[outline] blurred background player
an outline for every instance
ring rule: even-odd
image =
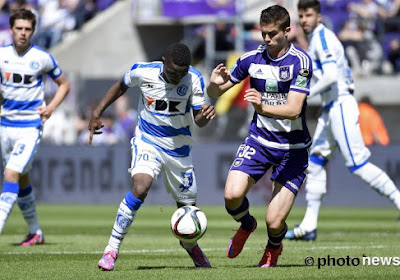
[[[376,144],[380,145],[385,146],[389,145],[390,139],[385,125],[381,116],[371,102],[370,98],[367,96],[363,96],[360,100],[358,104],[359,112],[360,112],[359,119],[360,130],[361,130],[363,140],[366,146],[370,146]]]
[[[358,176],[371,187],[391,200],[400,210],[400,193],[393,182],[384,171],[368,161],[370,154],[363,141],[358,121],[359,113],[356,100],[353,95],[353,81],[343,47],[333,32],[325,27],[321,22],[320,2],[316,0],[300,0],[298,4],[299,17],[300,23],[304,31],[308,36],[309,44],[308,52],[313,60],[314,76],[317,81],[311,86],[310,97],[320,94],[323,108],[322,114],[319,118],[311,149],[306,186],[306,198],[308,203],[306,213],[301,224],[292,230],[288,231],[285,238],[301,240],[316,240],[317,220],[322,198],[326,191],[327,176],[325,167],[338,147],[350,172]]]
[[[10,30],[13,37],[13,44],[0,48],[1,91],[3,99],[1,110],[0,138],[3,166],[5,165],[3,189],[0,198],[0,234],[3,229],[6,221],[16,200],[29,227],[29,233],[21,245],[26,246],[44,243],[43,233],[39,225],[36,209],[34,194],[30,181],[28,172],[31,167],[33,156],[36,152],[41,139],[43,124],[52,114],[69,92],[69,83],[51,54],[31,44],[31,39],[35,29],[36,17],[30,10],[21,9],[15,11],[10,17]],[[44,84],[47,74],[58,84],[58,89],[50,103],[46,105],[44,101]]]
[[[132,161],[130,170],[133,184],[132,191],[128,192],[120,204],[110,238],[103,255],[98,264],[100,269],[109,271],[114,269],[115,264],[121,244],[129,229],[153,182],[162,170],[166,189],[175,199],[178,207],[196,204],[197,186],[191,155],[193,117],[195,123],[201,128],[216,116],[214,106],[205,103],[204,92],[204,81],[200,72],[191,65],[191,52],[185,44],[177,43],[168,47],[162,62],[138,63],[134,64],[128,72],[108,90],[104,98],[93,112],[89,125],[90,134],[89,142],[91,146],[94,134],[101,134],[102,122],[100,118],[105,109],[126,92],[128,88],[138,86],[141,91],[138,112],[138,128],[135,137],[131,139],[132,155]],[[188,252],[196,267],[211,267],[210,263],[196,243],[179,242],[181,246]]]
[[[256,219],[249,213],[249,202],[246,195],[250,189],[269,169],[273,168],[271,179],[273,183],[273,191],[266,215],[266,221],[268,236],[268,242],[258,267],[275,267],[283,248],[282,241],[287,230],[286,219],[291,209],[298,191],[304,180],[308,159],[308,149],[311,144],[311,139],[306,125],[305,114],[306,105],[305,101],[309,92],[309,87],[312,74],[312,66],[310,57],[302,50],[289,42],[288,37],[291,30],[289,14],[285,8],[275,5],[261,11],[260,24],[261,33],[265,44],[254,50],[244,54],[238,60],[231,74],[224,65],[220,64],[213,70],[207,90],[209,97],[217,98],[234,86],[250,76],[250,89],[246,90],[244,99],[253,104],[256,112],[250,125],[249,135],[238,149],[236,157],[232,165],[227,178],[225,188],[225,206],[228,213],[237,221],[241,223],[240,228],[230,241],[227,250],[227,256],[234,259],[242,250],[245,243],[249,236],[257,227]]]

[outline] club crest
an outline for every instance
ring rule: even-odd
[[[182,192],[186,190],[189,190],[190,188],[193,184],[194,179],[193,174],[192,172],[181,172],[181,176],[182,184],[178,187],[181,189],[181,193]]]
[[[185,85],[182,85],[178,87],[177,90],[178,95],[183,96],[185,95],[188,89],[189,88]]]
[[[281,81],[286,81],[290,79],[290,66],[283,66],[279,68],[279,77]]]

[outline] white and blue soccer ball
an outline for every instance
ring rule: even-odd
[[[171,218],[171,229],[173,233],[179,240],[190,243],[193,243],[199,239],[203,236],[207,228],[207,220],[206,216],[202,210],[197,207],[193,206],[184,206],[177,209],[173,214]]]

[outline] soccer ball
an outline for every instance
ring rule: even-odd
[[[171,228],[173,233],[179,240],[190,243],[193,243],[202,237],[205,232],[207,228],[207,219],[204,213],[198,207],[192,206],[184,206],[177,209],[173,214],[171,218]]]

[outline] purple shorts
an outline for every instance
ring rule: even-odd
[[[248,137],[240,146],[237,152],[236,157],[232,164],[230,170],[236,170],[244,172],[253,178],[256,182],[272,167],[273,169],[271,177],[271,181],[276,181],[280,183],[291,191],[296,195],[304,181],[306,176],[305,172],[308,166],[308,149],[302,149],[282,150],[266,147],[260,144],[256,141]]]

